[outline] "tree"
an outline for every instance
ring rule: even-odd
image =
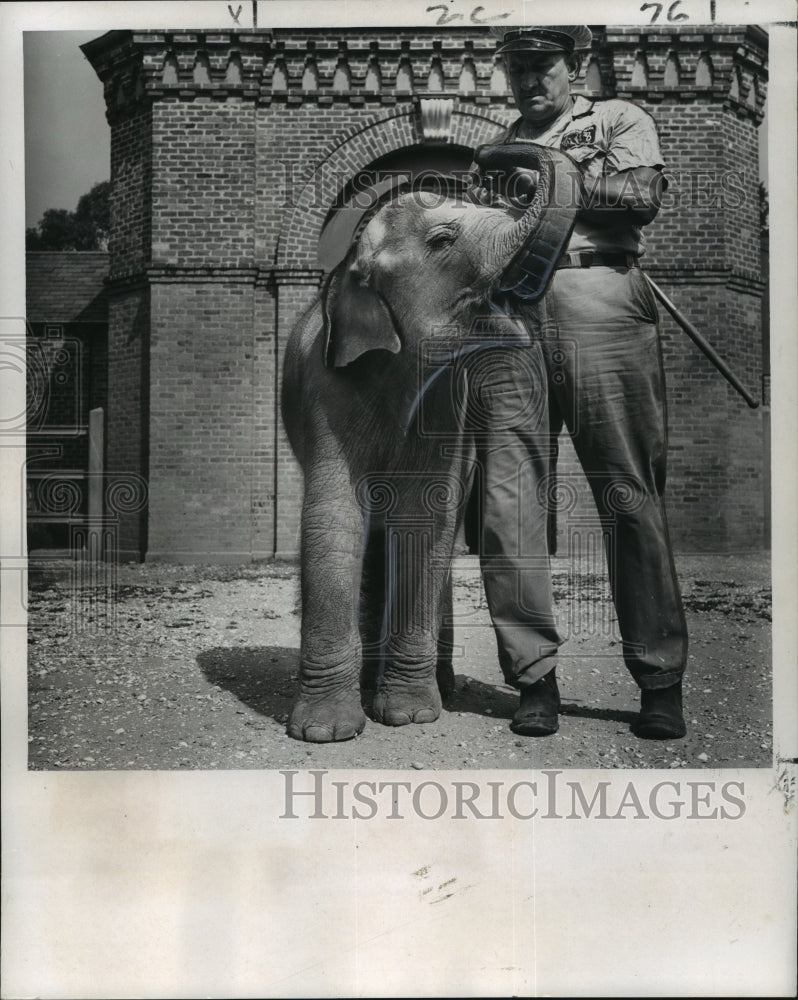
[[[76,210],[72,212],[62,209],[47,209],[37,226],[26,229],[26,246],[27,250],[78,251],[107,250],[110,231],[110,182],[104,181],[95,185],[79,199]]]

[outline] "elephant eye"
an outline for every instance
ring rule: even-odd
[[[458,233],[458,228],[455,226],[447,226],[432,230],[426,237],[426,246],[428,250],[433,251],[441,250],[452,244],[456,240]]]

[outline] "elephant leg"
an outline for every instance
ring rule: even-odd
[[[442,697],[445,698],[454,692],[455,684],[455,677],[452,660],[454,645],[453,608],[452,575],[450,570],[443,585],[441,599],[441,622],[438,635],[437,650],[436,675],[437,686]]]
[[[294,738],[311,742],[326,742],[347,740],[362,732],[366,721],[361,705],[359,679],[361,647],[357,617],[363,542],[363,516],[352,494],[347,470],[327,463],[308,464],[302,516],[301,560],[302,570],[302,632],[299,688],[288,724],[288,734]]]
[[[361,674],[361,690],[364,706],[368,712],[373,708],[374,694],[381,682],[384,671],[388,626],[386,618],[386,563],[384,551],[384,532],[371,538],[364,560],[361,590],[360,627],[363,652],[363,664]],[[435,675],[439,692],[444,699],[454,691],[454,673],[452,661],[454,629],[453,624],[452,578],[449,572],[442,588],[440,612],[441,621],[438,633]]]
[[[454,510],[433,503],[434,517],[430,516],[428,494],[424,503],[410,504],[386,531],[386,554],[388,562],[389,606],[384,676],[373,701],[373,713],[377,720],[389,725],[431,722],[439,717],[442,705],[436,674],[439,662],[438,648],[456,525]],[[444,652],[441,673],[444,678],[451,672],[451,661]]]
[[[361,690],[365,710],[370,711],[374,693],[377,688],[383,672],[386,634],[385,607],[386,582],[385,578],[386,566],[384,546],[384,525],[379,525],[370,532],[364,553],[360,597],[360,611],[359,615],[362,650]]]

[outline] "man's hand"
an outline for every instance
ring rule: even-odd
[[[490,189],[483,184],[478,186],[470,187],[466,193],[466,200],[470,203],[479,204],[488,207],[495,203],[495,198]]]
[[[540,171],[524,168],[515,168],[506,182],[506,198],[515,207],[526,208],[531,203],[537,189],[540,179]]]
[[[539,171],[525,168],[514,168],[509,175],[491,172],[481,178],[482,183],[469,189],[467,196],[467,201],[485,206],[506,207],[525,209],[531,203],[539,182]]]

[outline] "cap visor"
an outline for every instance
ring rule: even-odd
[[[569,51],[565,46],[553,41],[549,41],[538,39],[525,39],[516,39],[504,44],[497,49],[497,54],[503,54],[515,52],[535,51],[548,52],[561,52],[565,53]]]

